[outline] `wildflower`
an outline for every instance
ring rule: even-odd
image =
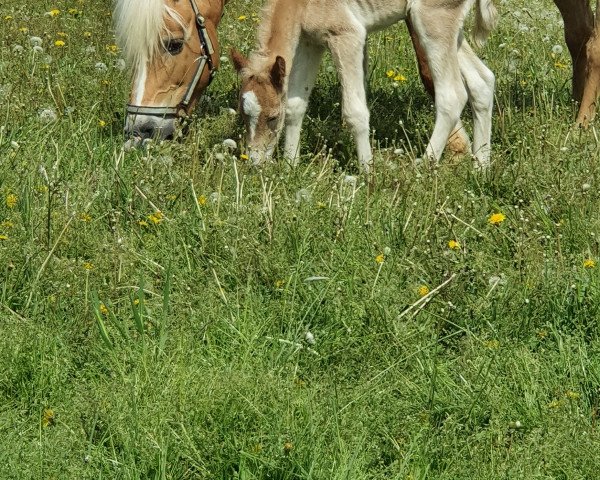
[[[21,45],[17,44],[13,46],[12,51],[13,53],[18,55],[23,53],[24,49]]]
[[[101,129],[102,128],[106,127],[107,123],[103,120],[102,119],[98,120],[98,125]]]
[[[120,58],[114,61],[114,67],[118,70],[122,72],[123,71],[126,69],[126,63],[124,59]]]
[[[427,295],[430,291],[430,290],[426,285],[422,285],[418,287],[417,292],[420,297],[423,297]]]
[[[7,195],[5,199],[5,203],[8,208],[12,209],[16,206],[18,202],[18,198],[17,195],[11,193]]]
[[[156,211],[155,213],[148,215],[147,219],[155,225],[157,225],[161,223],[164,217],[161,211]]]
[[[589,259],[585,259],[583,263],[583,267],[587,269],[591,269],[596,267],[596,263],[594,259],[588,258]]]
[[[309,202],[311,198],[311,194],[309,190],[302,188],[296,192],[295,199],[297,204],[300,204],[304,202]]]
[[[238,17],[238,21],[245,21],[247,18],[247,16],[245,15],[241,15]]]
[[[84,262],[83,264],[83,268],[88,271],[93,269],[94,267],[94,265],[90,262]]]
[[[68,34],[64,32],[57,32],[57,36],[62,37],[60,38],[64,38],[68,37]]]
[[[547,330],[543,329],[537,332],[537,335],[540,340],[542,340],[546,338],[548,334]]]
[[[69,14],[75,16],[79,15],[82,12],[75,8],[69,8],[68,11]]]
[[[91,32],[87,31],[86,30],[83,34],[84,37],[87,38],[91,38],[92,34]]]
[[[560,45],[557,44],[552,47],[552,53],[555,55],[561,55],[563,51],[563,47]]]
[[[97,62],[95,65],[95,69],[99,72],[104,72],[107,70],[107,66],[105,63],[101,62]]]
[[[149,226],[148,222],[147,222],[144,220],[140,220],[139,219],[138,224],[143,227],[147,227]]]
[[[0,234],[0,241],[3,241],[8,240],[8,236],[4,234]]]
[[[571,400],[577,400],[581,397],[580,393],[571,390],[567,390],[567,391],[565,394],[566,397]]]
[[[279,279],[274,282],[274,285],[276,289],[280,289],[285,285],[285,281],[281,279]]]
[[[32,49],[34,53],[43,53],[44,51],[44,49],[40,46],[36,46],[38,45],[34,46],[33,47]]]
[[[506,218],[506,217],[503,213],[499,212],[494,214],[493,214],[488,218],[488,222],[492,225],[498,225],[502,223]]]
[[[133,303],[135,306],[139,305],[140,301],[139,298],[135,298],[133,301]]]
[[[66,45],[64,41],[62,40],[57,40],[54,42],[54,46],[60,48],[65,46]]]
[[[554,399],[546,406],[551,409],[555,409],[559,408],[562,404],[562,402],[556,399]]]
[[[563,69],[563,70],[567,69],[567,65],[560,62],[555,62],[554,66],[558,69]]]
[[[382,264],[384,262],[385,258],[384,254],[380,254],[375,257],[375,262],[378,264]]]
[[[80,214],[80,219],[82,222],[89,223],[92,219],[91,215],[85,212]]]
[[[107,51],[109,51],[111,53],[117,53],[118,51],[118,46],[114,44],[111,44],[106,46]]]
[[[488,340],[484,342],[484,346],[489,349],[493,350],[497,350],[500,346],[500,342],[498,340],[492,339],[494,340]]]
[[[55,423],[55,414],[53,410],[51,409],[44,409],[42,417],[42,423],[43,427],[49,427],[54,425]]]
[[[199,206],[205,206],[207,202],[207,199],[205,195],[201,195],[197,198],[197,202]]]
[[[395,82],[403,82],[407,80],[405,76],[401,74],[399,74],[395,76],[394,79]]]
[[[293,443],[291,442],[286,442],[284,445],[284,452],[287,453],[291,452],[291,451],[293,448]]]
[[[314,345],[316,342],[313,334],[309,331],[307,331],[305,335],[305,339],[308,344],[310,345]]]
[[[53,9],[46,13],[46,15],[52,17],[56,17],[60,14],[60,10],[58,9]]]
[[[393,78],[395,75],[395,71],[393,70],[389,70],[386,72],[386,76],[389,78]]]
[[[52,109],[48,108],[41,111],[38,116],[39,120],[43,123],[51,123],[56,121],[57,119],[57,115],[55,111]]]
[[[318,202],[317,203],[317,207],[318,209],[322,209],[326,208],[326,204],[324,202],[320,201]]]
[[[100,303],[99,308],[100,313],[103,315],[107,315],[108,313],[108,309],[104,303]]]
[[[241,154],[240,157],[240,159],[245,161],[249,160],[249,156],[246,154]]]
[[[228,150],[232,151],[236,149],[237,148],[237,144],[235,140],[228,138],[224,140],[223,139],[222,145]]]
[[[33,36],[29,38],[29,41],[32,46],[40,46],[44,43],[43,42],[41,38],[36,36]]]
[[[9,229],[13,227],[15,227],[14,226],[13,222],[9,221],[10,220],[6,220],[1,223],[0,222],[0,227],[4,228],[5,229]]]
[[[19,28],[19,31],[24,34],[28,33],[28,28],[23,26]]]
[[[450,240],[448,243],[448,247],[452,250],[460,250],[461,248],[461,243],[455,240]]]

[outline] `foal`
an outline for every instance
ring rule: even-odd
[[[369,137],[369,113],[366,101],[363,66],[365,41],[368,33],[388,26],[405,18],[410,14],[431,69],[436,95],[436,118],[434,130],[426,150],[426,156],[438,161],[442,153],[448,137],[453,130],[467,101],[471,101],[474,117],[474,133],[473,152],[480,166],[485,167],[489,164],[494,75],[475,54],[464,39],[462,29],[465,17],[472,5],[477,2],[475,39],[482,42],[494,26],[497,14],[491,0],[270,0],[265,8],[263,21],[258,31],[258,50],[248,59],[233,49],[231,55],[235,68],[241,75],[240,112],[247,126],[249,151],[253,162],[258,163],[271,157],[282,127],[286,128],[285,155],[292,164],[297,164],[301,125],[311,91],[314,86],[324,48],[330,48],[342,87],[344,119],[353,133],[361,168],[368,173],[371,167],[372,155]]]

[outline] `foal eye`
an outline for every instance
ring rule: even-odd
[[[272,130],[274,130],[277,128],[278,124],[278,116],[271,116],[267,118],[267,123],[268,127]]]
[[[184,43],[183,40],[173,39],[165,42],[164,43],[165,48],[170,55],[174,56],[179,54],[182,52]]]

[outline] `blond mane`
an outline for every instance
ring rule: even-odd
[[[187,28],[178,12],[166,5],[165,0],[115,0],[114,18],[117,40],[123,51],[126,60],[136,72],[148,62],[163,48],[161,38],[166,30],[165,15],[170,17],[181,26],[188,36]]]

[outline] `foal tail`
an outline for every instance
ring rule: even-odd
[[[473,34],[473,38],[476,45],[481,46],[485,43],[490,33],[496,26],[498,18],[498,13],[494,4],[493,5],[493,0],[476,0],[476,11],[475,26]]]

